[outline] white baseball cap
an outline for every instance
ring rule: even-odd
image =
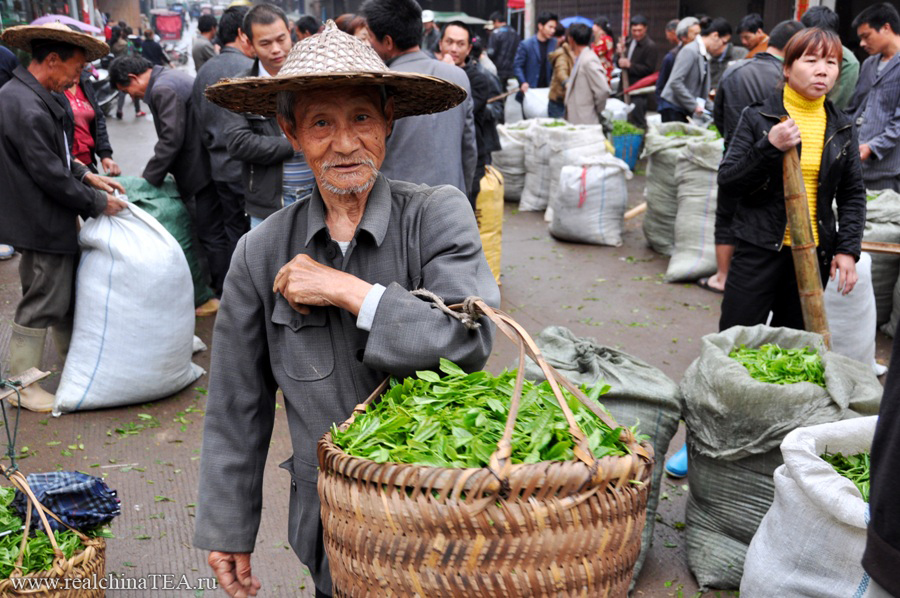
[[[435,18],[434,11],[426,9],[422,11],[422,22],[425,23],[434,22]]]

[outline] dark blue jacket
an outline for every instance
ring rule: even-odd
[[[552,67],[549,60],[545,58],[542,66],[539,43],[536,35],[519,43],[514,62],[514,74],[520,84],[527,82],[530,87],[537,87],[541,68],[546,69],[546,78],[548,87],[552,77]],[[552,38],[547,42],[547,55],[556,49],[556,40]]]
[[[0,87],[1,87],[12,78],[12,74],[18,63],[15,54],[4,46],[0,46]]]

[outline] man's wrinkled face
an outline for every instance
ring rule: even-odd
[[[440,46],[441,52],[445,55],[450,55],[453,59],[455,66],[463,67],[471,49],[468,31],[458,26],[452,25],[446,26],[441,39]]]
[[[127,94],[133,98],[140,99],[144,98],[149,81],[151,70],[149,69],[140,75],[130,74],[128,75],[129,81],[127,85],[118,85],[118,90]]]
[[[890,27],[887,23],[879,29],[875,29],[864,23],[857,28],[857,34],[860,41],[860,45],[868,54],[872,55],[882,53],[887,47],[890,42],[892,32]]]
[[[49,80],[51,88],[50,90],[61,93],[64,90],[70,87],[79,81],[86,62],[84,52],[80,48],[75,50],[72,56],[66,61],[61,60],[58,54],[54,53],[50,53],[45,59],[51,75]]]
[[[700,24],[696,24],[689,27],[686,35],[683,42],[688,43],[694,41],[699,34],[701,30]]]
[[[647,29],[646,25],[640,24],[635,24],[630,27],[631,36],[635,41],[639,41],[643,39],[646,35]]]
[[[278,73],[292,47],[292,42],[289,29],[281,19],[276,19],[273,23],[267,24],[255,23],[251,24],[253,36],[252,46],[262,65],[269,74],[274,75]]]
[[[382,109],[381,97],[377,88],[370,86],[302,92],[294,108],[296,126],[293,131],[284,131],[295,147],[303,152],[307,163],[314,175],[320,190],[339,195],[367,193],[373,185],[385,157],[386,140],[391,130],[393,115],[393,100],[389,98]]]

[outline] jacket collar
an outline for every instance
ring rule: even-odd
[[[151,72],[151,76],[144,94],[145,97],[149,97],[151,93],[153,88],[159,77],[164,70],[163,66],[153,66]]]
[[[394,68],[400,65],[412,62],[424,60],[434,60],[430,57],[421,49],[417,51],[399,55],[391,59],[386,63],[389,68]]]
[[[58,101],[54,99],[50,92],[38,82],[36,78],[23,66],[18,65],[13,72],[13,76],[18,79],[34,92],[43,102],[57,120],[62,120],[65,115],[65,111]]]
[[[358,226],[357,237],[360,230],[365,230],[371,235],[377,246],[381,245],[386,234],[391,214],[392,200],[390,185],[385,177],[379,173],[375,183],[367,199],[363,216]],[[324,203],[317,184],[309,200],[310,204],[307,220],[307,231],[304,246],[308,246],[317,233],[326,228]]]
[[[877,60],[875,63],[875,81],[877,81],[888,73],[888,71],[898,67],[897,66],[898,62],[900,62],[900,52],[897,52],[888,62],[880,72],[877,69],[878,64],[881,60],[881,54],[877,55]]]

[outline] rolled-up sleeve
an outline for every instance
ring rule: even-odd
[[[432,304],[413,295],[396,281],[387,287],[379,303],[367,341],[364,363],[368,367],[402,377],[423,369],[436,369],[441,357],[449,359],[468,371],[473,371],[484,367],[492,347],[493,326],[483,317],[480,328],[469,330],[455,319],[435,308]],[[471,295],[480,296],[489,306],[499,306],[500,296],[499,289],[485,259],[474,215],[465,195],[450,187],[444,187],[432,194],[422,216],[419,239],[421,245],[422,275],[420,286],[440,296],[448,305],[461,302]]]
[[[224,287],[224,292],[215,327],[209,390],[202,445],[198,502],[194,547],[227,552],[252,552],[261,517],[263,473],[274,423],[276,385],[269,360],[264,306],[253,283],[245,257],[246,237],[239,240]]]

